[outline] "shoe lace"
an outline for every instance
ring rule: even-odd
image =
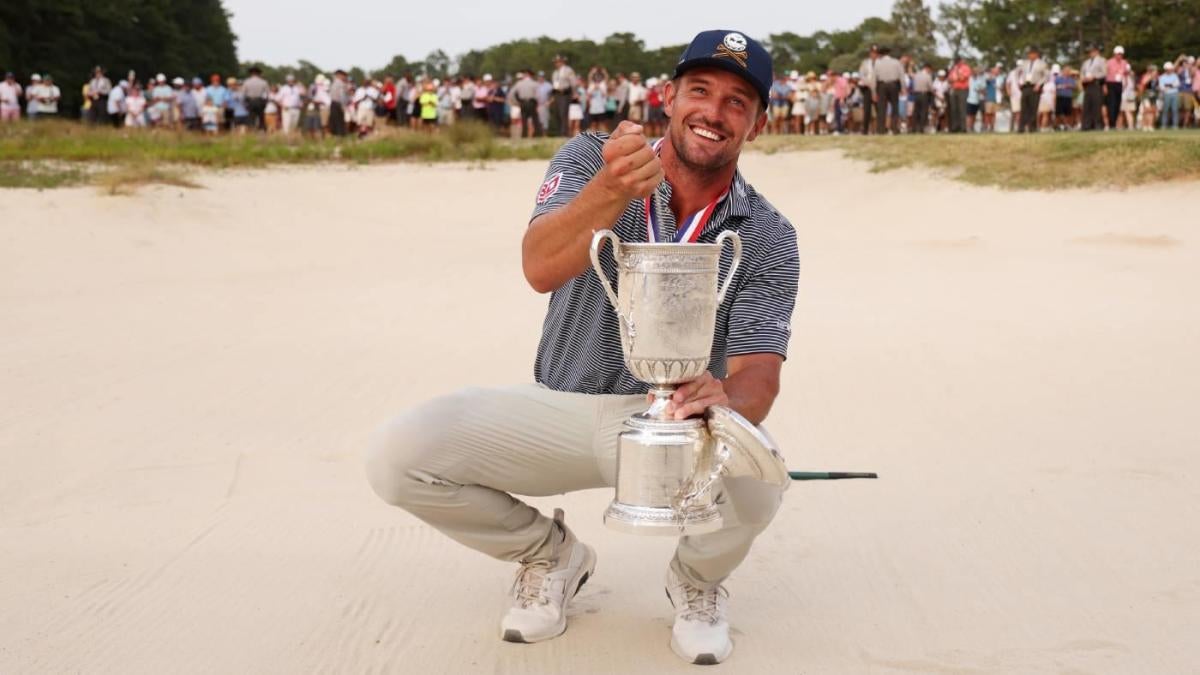
[[[548,605],[549,599],[543,592],[547,575],[553,570],[554,562],[549,560],[523,561],[514,581],[513,592],[517,601],[523,608],[534,604]]]
[[[711,624],[717,623],[721,619],[720,595],[726,592],[723,587],[719,586],[709,590],[700,589],[683,582],[680,587],[684,590],[686,608],[681,611],[682,618],[686,620],[701,620]]]

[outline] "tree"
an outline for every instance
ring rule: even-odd
[[[923,0],[896,0],[892,8],[891,22],[897,36],[903,44],[896,47],[901,51],[907,51],[919,62],[925,62],[935,57],[937,52],[937,44],[934,32],[936,27],[929,8]]]
[[[434,78],[446,78],[449,74],[451,64],[451,60],[442,49],[436,49],[426,56],[421,66],[421,70],[426,76]]]
[[[952,58],[966,57],[971,49],[971,44],[968,38],[969,27],[978,13],[978,0],[953,0],[949,2],[939,2],[938,8],[937,31],[949,49]]]

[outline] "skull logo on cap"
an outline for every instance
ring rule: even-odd
[[[723,43],[726,48],[733,52],[744,52],[747,48],[747,40],[742,34],[734,32],[726,35],[723,39]]]

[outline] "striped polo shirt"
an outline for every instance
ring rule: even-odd
[[[791,318],[798,286],[799,262],[795,232],[789,221],[743,180],[737,171],[727,197],[720,203],[697,241],[712,244],[722,230],[736,230],[743,242],[743,259],[722,305],[718,308],[713,346],[708,369],[716,379],[725,377],[728,356],[773,352],[786,358]],[[624,365],[617,317],[592,266],[551,293],[534,367],[536,381],[554,390],[593,394],[644,394],[650,387],[636,378]],[[601,151],[608,135],[589,133],[580,134],[565,144],[550,162],[531,220],[569,203],[604,165]],[[611,228],[623,242],[647,242],[644,200],[634,200]],[[617,266],[607,246],[600,263],[611,284],[617,288]],[[663,209],[663,240],[674,237],[676,219],[669,209]],[[725,246],[720,259],[720,278],[724,280],[732,260],[732,247]],[[664,181],[654,198],[669,204],[671,187]]]

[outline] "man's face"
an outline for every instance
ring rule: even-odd
[[[723,70],[711,68],[696,68],[685,73],[677,80],[668,82],[664,90],[664,110],[669,118],[669,132],[672,146],[683,163],[690,168],[703,171],[717,171],[736,161],[745,142],[754,140],[766,124],[766,115],[762,110],[757,92],[742,78]]]

